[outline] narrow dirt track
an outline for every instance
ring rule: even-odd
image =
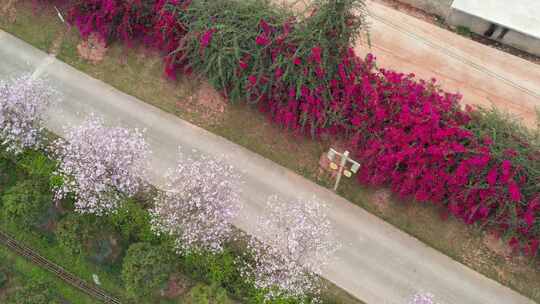
[[[406,73],[413,73],[423,79],[436,78],[444,89],[451,92],[461,92],[464,104],[477,105],[489,107],[494,106],[517,117],[530,127],[536,127],[536,116],[535,107],[540,108],[540,66],[515,56],[460,36],[451,32],[373,1],[368,1],[371,47],[363,40],[356,45],[356,51],[362,55],[373,53],[378,59],[379,67],[392,69]]]

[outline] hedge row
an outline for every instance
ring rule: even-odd
[[[417,80],[414,75],[377,68],[375,56],[359,58],[352,48],[355,38],[365,28],[362,0],[316,0],[307,14],[297,15],[262,0],[91,0],[86,1],[69,1],[69,19],[85,38],[96,31],[106,41],[122,41],[129,45],[142,43],[163,53],[167,75],[174,78],[177,74],[194,72],[205,75],[215,87],[231,100],[253,103],[274,122],[285,129],[317,138],[329,134],[349,140],[355,158],[363,164],[358,179],[362,184],[391,187],[399,196],[444,206],[448,212],[469,224],[479,223],[499,234],[507,237],[514,248],[534,256],[538,251],[540,240],[540,151],[539,137],[492,112],[460,108],[461,95],[444,92],[434,81]]]

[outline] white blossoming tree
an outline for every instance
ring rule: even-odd
[[[47,109],[55,102],[59,95],[43,80],[34,79],[29,75],[24,75],[5,80],[0,80],[0,138],[1,146],[9,152],[16,154],[27,148],[40,148],[42,144],[41,140],[43,128],[42,122]]]
[[[428,293],[429,294],[423,294],[419,293],[414,296],[409,303],[410,304],[436,304],[435,300],[433,295]]]
[[[79,126],[65,128],[65,138],[59,139],[52,143],[51,152],[59,162],[56,174],[63,178],[63,184],[55,189],[56,198],[60,199],[68,195],[74,195],[76,210],[81,213],[88,213],[100,215],[112,212],[117,208],[124,198],[133,196],[144,189],[150,151],[141,131],[122,127],[106,127],[102,118],[92,115]]]
[[[253,262],[245,267],[243,274],[248,280],[252,280],[256,287],[266,291],[268,299],[280,297],[292,297],[307,300],[309,295],[317,300],[321,290],[320,277],[323,266],[330,263],[336,251],[340,248],[340,244],[336,239],[332,224],[328,218],[326,205],[314,198],[310,200],[301,200],[286,202],[273,195],[267,202],[269,212],[266,216],[259,218],[257,236],[250,241],[248,247]]]
[[[205,156],[195,160],[180,153],[180,161],[175,169],[168,172],[166,185],[155,198],[155,204],[151,212],[153,230],[158,234],[167,234],[175,237],[177,250],[181,252],[191,252],[203,250],[213,252],[221,251],[225,242],[229,240],[233,231],[232,222],[238,214],[241,207],[239,196],[239,190],[240,178],[235,169],[223,160]]]

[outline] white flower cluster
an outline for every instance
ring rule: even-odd
[[[56,198],[60,199],[68,195],[74,195],[76,211],[83,213],[90,213],[100,215],[115,211],[124,197],[130,197],[142,190],[145,185],[146,170],[150,153],[149,147],[140,131],[121,127],[105,127],[102,118],[92,115],[84,122],[78,126],[67,128],[65,134],[65,138],[56,140],[52,145],[51,149],[53,154],[59,162],[56,173],[64,179],[63,185],[55,189]]]
[[[29,75],[25,75],[5,80],[0,80],[0,137],[1,145],[8,151],[16,154],[27,148],[41,148],[41,137],[43,129],[42,122],[44,115],[49,107],[55,102],[59,95],[45,82],[38,79],[34,79]]]
[[[315,199],[286,202],[274,196],[268,200],[269,215],[258,219],[258,238],[254,238],[249,244],[248,248],[252,255],[254,263],[245,268],[244,275],[253,280],[256,287],[267,290],[267,299],[279,297],[296,297],[306,300],[308,295],[315,296],[315,301],[320,293],[320,277],[323,267],[329,263],[340,245],[335,236],[332,224],[328,218],[326,205]]]
[[[416,294],[409,303],[410,304],[436,304],[435,300],[433,295],[428,293],[429,294],[422,294],[418,293],[420,294]]]
[[[221,251],[225,242],[230,239],[233,230],[232,223],[240,211],[239,189],[240,179],[234,168],[223,160],[202,156],[197,160],[184,156],[180,153],[180,161],[175,169],[168,172],[165,188],[156,196],[154,208],[151,210],[153,230],[159,234],[164,233],[175,237],[178,250],[182,252],[205,250],[216,252]]]

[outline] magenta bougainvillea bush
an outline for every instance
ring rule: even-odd
[[[358,57],[352,48],[354,40],[364,27],[364,14],[352,13],[364,10],[361,0],[319,0],[305,14],[297,14],[272,6],[261,0],[92,0],[88,1],[70,1],[69,21],[80,30],[83,38],[96,31],[106,41],[120,40],[127,44],[142,43],[163,53],[166,75],[173,78],[179,73],[200,73],[207,77],[213,85],[232,101],[242,101],[253,103],[274,122],[287,130],[319,138],[328,133],[349,140],[355,157],[363,165],[357,180],[365,185],[388,186],[401,197],[444,206],[447,212],[469,224],[479,224],[509,239],[514,248],[531,255],[537,254],[540,240],[540,154],[537,143],[509,129],[501,134],[495,131],[500,124],[486,123],[489,113],[460,107],[461,96],[443,91],[434,80],[427,81],[415,79],[415,75],[377,68],[375,56]]]

